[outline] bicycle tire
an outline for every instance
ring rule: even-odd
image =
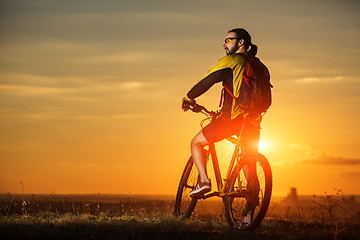
[[[194,209],[197,202],[197,199],[193,198],[190,197],[190,193],[195,187],[197,183],[198,179],[198,173],[195,165],[193,161],[192,157],[190,157],[186,165],[181,177],[177,192],[175,204],[175,208],[174,210],[175,216],[186,218],[190,217]]]
[[[257,194],[258,202],[252,206],[256,206],[253,211],[254,213],[251,222],[245,225],[242,222],[244,214],[247,210],[247,200],[245,196],[236,197],[228,196],[224,197],[225,213],[228,224],[234,228],[242,230],[254,230],[262,221],[267,211],[270,202],[272,190],[272,174],[270,165],[267,159],[261,154],[259,153],[244,157],[246,160],[242,161],[234,168],[227,186],[227,192],[242,191],[247,188],[247,182],[244,171],[244,167],[251,161],[256,161],[256,167],[257,177],[259,181],[259,193]]]

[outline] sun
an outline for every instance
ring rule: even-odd
[[[271,148],[271,144],[269,142],[261,140],[259,143],[259,152],[262,152],[267,151]]]

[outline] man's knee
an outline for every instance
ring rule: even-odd
[[[201,131],[200,133],[195,136],[192,140],[191,143],[191,147],[197,146],[202,147],[203,147],[209,144],[208,142],[202,133]]]

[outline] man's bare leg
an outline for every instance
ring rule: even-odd
[[[191,151],[193,159],[198,171],[200,179],[200,182],[204,182],[208,180],[207,172],[206,167],[207,162],[206,161],[206,157],[203,148],[208,145],[209,145],[209,143],[204,136],[201,130],[192,140],[191,143]]]

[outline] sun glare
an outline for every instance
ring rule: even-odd
[[[271,145],[270,143],[264,141],[260,141],[259,144],[259,152],[261,152],[266,151],[270,149]]]
[[[228,158],[230,159],[234,150],[234,145],[226,141],[222,141],[224,142],[217,143],[216,148],[219,154],[222,155],[227,156],[224,158]],[[272,148],[272,144],[270,142],[262,140],[260,140],[258,149],[259,149],[260,154],[268,151]]]

